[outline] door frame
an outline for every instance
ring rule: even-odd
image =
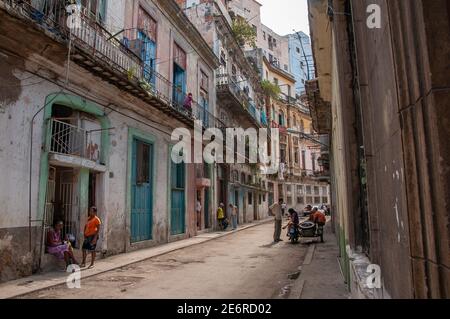
[[[157,145],[156,144],[156,137],[153,135],[135,128],[129,127],[128,130],[128,134],[127,175],[126,205],[126,211],[127,213],[125,225],[128,238],[128,244],[132,247],[138,246],[143,243],[152,243],[155,239],[155,225],[154,220],[155,204],[156,172],[157,165],[156,160]],[[131,242],[131,202],[132,200],[131,195],[132,173],[132,161],[133,143],[135,139],[151,145],[152,147],[151,162],[152,183],[151,181],[152,189],[151,193],[152,199],[152,238],[149,240],[138,242]]]

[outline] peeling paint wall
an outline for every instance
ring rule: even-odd
[[[12,38],[6,30],[26,28],[17,21],[11,19],[0,9],[2,20],[0,24],[1,52],[6,48],[18,54],[24,54],[20,59],[0,52],[0,137],[0,170],[3,174],[0,183],[0,282],[28,275],[35,271],[39,258],[40,227],[42,217],[38,213],[39,185],[47,181],[40,181],[44,131],[44,113],[38,111],[43,107],[48,96],[62,91],[62,86],[51,82],[63,83],[66,73],[67,47],[52,40],[41,32],[23,32],[23,39]],[[98,105],[109,121],[110,127],[108,131],[110,143],[106,172],[97,175],[97,204],[103,224],[99,249],[110,255],[169,242],[170,214],[168,195],[168,182],[170,162],[169,146],[172,130],[186,125],[111,85],[71,62],[69,82],[66,88],[66,93],[83,98]],[[130,151],[128,136],[130,129],[139,130],[154,137],[155,188],[153,202],[153,240],[130,245],[130,212],[128,208],[128,155]],[[172,45],[174,41],[183,46],[187,54],[188,63],[187,76],[187,90],[198,96],[200,70],[209,76],[210,112],[215,114],[215,98],[214,71],[184,37],[180,30],[149,0],[147,4],[159,21],[158,56],[160,60],[157,68],[166,79],[172,80]],[[196,187],[194,165],[187,167],[186,202],[186,233],[183,238],[194,236],[196,232],[194,203]],[[110,18],[106,20],[110,31],[119,28],[127,16],[119,17],[125,1],[113,1],[123,6],[108,7]],[[30,182],[29,172],[30,146],[32,144],[31,201],[31,251],[29,245],[28,186]],[[88,204],[84,200],[79,211],[81,225],[86,220]],[[31,144],[31,120],[37,112],[33,125],[33,143]],[[46,49],[38,52],[32,52],[33,44]],[[43,77],[36,76],[29,72],[37,73]]]

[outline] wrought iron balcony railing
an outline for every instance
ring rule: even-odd
[[[203,120],[208,125],[216,122],[215,116],[203,107],[194,102],[191,111],[187,110],[184,106],[185,93],[154,69],[154,64],[149,61],[143,61],[143,56],[147,56],[146,52],[135,52],[128,46],[129,42],[119,40],[106,30],[96,18],[81,8],[78,23],[74,28],[68,28],[67,19],[70,14],[66,9],[67,1],[30,0],[26,1],[14,0],[0,0],[17,13],[31,20],[44,29],[53,33],[63,40],[72,40],[73,46],[72,57],[75,61],[108,81],[146,101],[185,122],[193,124],[192,119],[196,117]],[[137,33],[126,32],[128,37],[133,33],[137,38]]]
[[[261,115],[261,111],[257,107],[254,102],[246,91],[239,86],[235,78],[225,73],[223,73],[216,76],[218,92],[228,92],[232,94],[239,103],[243,109],[247,111],[251,117],[255,120],[258,125],[263,126],[268,126],[267,119]]]
[[[95,142],[95,138],[93,137],[93,133],[74,125],[55,119],[50,119],[51,138],[48,152],[63,155],[74,156],[90,160],[98,163],[100,156],[100,151],[101,145]]]

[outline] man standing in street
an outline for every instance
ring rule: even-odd
[[[225,215],[224,211],[225,205],[222,203],[220,203],[220,204],[217,211],[217,216],[218,224],[221,230],[224,230],[224,228]]]
[[[89,211],[89,217],[84,230],[84,235],[85,239],[82,248],[83,259],[81,267],[85,267],[86,263],[87,252],[91,252],[91,263],[89,267],[93,269],[96,256],[96,249],[97,243],[99,236],[101,221],[97,216],[97,207],[91,207]]]
[[[200,198],[198,198],[197,201],[196,206],[197,222],[197,226],[198,230],[201,230],[201,220],[202,204],[201,206]]]
[[[236,230],[237,228],[237,221],[238,209],[236,205],[230,204],[230,212],[232,224],[233,230]]]
[[[274,242],[276,243],[282,241],[281,237],[280,239],[281,234],[282,224],[282,209],[283,199],[279,199],[278,203],[274,203],[270,208],[271,214],[273,217],[274,215],[275,221]]]

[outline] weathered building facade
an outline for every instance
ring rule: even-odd
[[[295,78],[290,74],[285,72],[268,61],[259,48],[259,59],[261,66],[261,73],[262,79],[278,85],[281,92],[278,98],[267,96],[267,114],[272,128],[280,130],[280,171],[274,182],[278,190],[278,197],[283,198],[288,207],[301,211],[306,205],[319,206],[330,203],[328,179],[321,179],[322,167],[319,162],[320,156],[320,145],[313,129],[309,107],[295,93]]]
[[[446,298],[450,297],[449,184],[449,106],[450,5],[448,1],[402,1],[380,0],[373,1],[309,0],[310,21],[314,55],[318,78],[307,85],[315,128],[321,134],[330,134],[330,161],[331,165],[333,209],[341,252],[340,259],[345,278],[354,296],[374,298]],[[369,289],[366,284],[366,269],[371,264],[379,265],[381,270],[381,289]],[[380,14],[369,18],[368,6],[375,4]],[[381,19],[379,27],[373,27],[375,19]]]
[[[315,78],[315,73],[313,57],[312,52],[311,42],[309,36],[302,31],[292,34],[286,36],[288,40],[289,46],[289,54],[290,72],[295,76],[296,84],[295,86],[296,94],[300,96],[304,95],[306,92],[305,85],[306,81],[311,80]]]
[[[200,1],[189,1],[179,0],[178,2],[192,22],[207,41],[220,61],[220,66],[216,74],[217,106],[217,116],[223,129],[224,137],[226,128],[258,129],[268,127],[264,111],[265,109],[258,75],[247,59],[232,30],[232,20],[226,3],[220,0]],[[245,163],[236,164],[226,163],[217,163],[217,181],[216,202],[224,204],[229,212],[229,204],[237,205],[239,214],[238,219],[239,224],[246,223],[266,218],[268,214],[268,194],[266,176],[262,175],[258,164],[248,164],[249,154],[247,150],[245,156]]]
[[[171,137],[173,130],[181,127],[193,131],[194,119],[205,118],[215,121],[215,71],[219,61],[202,37],[174,1],[87,1],[73,9],[70,18],[62,2],[1,0],[0,5],[0,127],[2,138],[0,142],[0,169],[5,173],[0,184],[0,281],[7,280],[30,274],[53,260],[45,252],[45,231],[60,219],[65,223],[64,235],[73,234],[79,249],[89,206],[97,206],[103,223],[98,249],[107,256],[194,236],[197,232],[196,197],[198,189],[197,166],[193,164],[175,165],[171,159],[171,149],[175,142]],[[215,185],[212,169],[200,182],[204,185]],[[186,108],[184,101],[187,93],[193,93],[192,111]],[[214,197],[211,190],[209,197],[211,204],[208,213],[211,217]]]

